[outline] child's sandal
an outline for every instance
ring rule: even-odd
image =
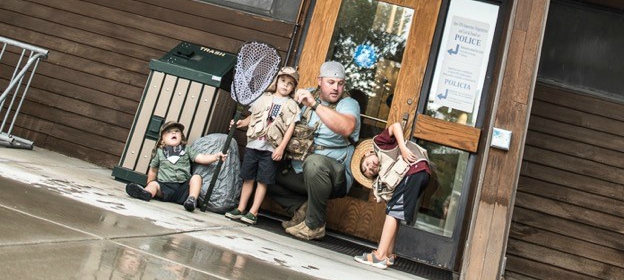
[[[373,252],[369,253],[365,253],[360,256],[355,256],[354,258],[357,262],[373,266],[382,269],[386,269],[388,265],[387,262],[388,262],[388,258],[378,259]]]

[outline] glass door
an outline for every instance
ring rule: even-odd
[[[348,94],[359,102],[361,109],[362,124],[360,138],[365,139],[370,138],[381,132],[385,128],[395,93],[398,78],[403,62],[403,57],[414,15],[414,9],[388,3],[376,1],[344,0],[342,4],[334,30],[326,59],[341,62],[345,67],[347,75]]]
[[[403,225],[397,238],[396,251],[400,254],[410,255],[416,259],[449,269],[456,269],[456,263],[460,256],[462,233],[462,227],[465,223],[470,191],[473,182],[472,171],[475,166],[482,124],[487,101],[483,94],[488,91],[493,64],[491,59],[500,10],[499,4],[470,0],[451,0],[444,3],[448,8],[447,13],[442,16],[438,30],[437,51],[431,58],[432,64],[428,69],[429,83],[424,85],[421,94],[421,98],[412,138],[429,151],[429,156],[435,167],[433,184],[429,185],[421,199],[421,205],[414,225]]]
[[[400,122],[403,126],[407,137],[427,148],[436,170],[434,183],[427,187],[423,196],[420,209],[413,225],[402,225],[396,244],[397,253],[403,257],[452,270],[457,256],[470,183],[481,131],[479,126],[486,100],[481,94],[489,83],[486,77],[491,64],[489,60],[499,6],[490,4],[469,6],[474,3],[484,3],[471,0],[394,1],[346,0],[317,1],[299,61],[302,85],[315,84],[319,66],[326,60],[336,60],[345,65],[347,76],[346,91],[360,103],[362,122],[361,139],[370,138],[380,132],[389,124]],[[370,191],[367,199],[342,198],[330,201],[330,214],[339,212],[338,217],[328,217],[328,227],[343,233],[378,242],[385,212],[374,200]],[[494,17],[485,23],[481,16],[493,13]],[[480,46],[469,46],[475,42]]]

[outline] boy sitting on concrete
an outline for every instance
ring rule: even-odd
[[[199,153],[193,149],[186,147],[187,141],[183,133],[185,126],[179,123],[170,121],[161,126],[159,139],[152,153],[152,157],[149,170],[147,176],[147,185],[144,189],[141,185],[134,183],[129,183],[126,187],[126,192],[132,197],[147,201],[155,198],[165,202],[173,202],[184,205],[185,210],[193,212],[197,205],[197,199],[200,193],[202,185],[202,179],[200,175],[191,175],[191,162],[202,164],[210,164],[225,159],[226,155],[220,152],[215,154],[203,154]]]

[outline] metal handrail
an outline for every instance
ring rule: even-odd
[[[0,42],[4,43],[6,45],[11,45],[24,49],[31,51],[31,52],[42,53],[47,57],[49,51],[45,49],[35,46],[21,42],[17,41],[4,37],[0,36]]]
[[[14,93],[10,103],[6,108],[6,112],[0,126],[0,144],[5,146],[32,149],[34,142],[14,136],[11,133],[20,110],[31,83],[33,77],[36,71],[40,59],[47,58],[49,51],[42,48],[0,36],[0,41],[3,45],[0,51],[0,61],[7,50],[7,46],[11,46],[17,48],[21,48],[21,54],[16,65],[12,76],[6,89],[3,90],[0,96],[0,111],[4,108],[4,104],[9,93]],[[20,93],[20,88],[28,71],[30,71],[30,74],[25,85],[21,91],[22,95],[13,112],[13,117],[7,131],[3,131],[9,118],[10,113]],[[22,65],[23,59],[27,51],[30,51],[28,60]]]
[[[36,69],[38,62],[40,58],[46,58],[47,56],[47,52],[46,54],[36,53],[36,54],[30,57],[28,61],[24,66],[22,70],[15,76],[12,79],[8,86],[0,96],[0,102],[3,102],[6,97],[11,90],[12,90],[15,85],[21,82],[23,77],[33,63],[35,63],[35,66],[33,67],[33,71]],[[29,85],[32,78],[32,74],[29,79],[28,84]]]

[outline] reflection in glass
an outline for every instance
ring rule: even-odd
[[[418,141],[418,144],[427,149],[430,160],[432,163],[433,171],[430,183],[424,191],[421,200],[421,204],[414,227],[433,233],[447,237],[451,236],[454,230],[456,216],[459,204],[459,200],[462,194],[463,179],[466,171],[469,153],[467,152],[425,141]]]
[[[341,62],[345,66],[347,75],[347,88],[350,88],[349,92],[360,104],[362,115],[362,129],[360,135],[361,139],[370,138],[379,133],[385,128],[395,87],[403,56],[405,45],[413,17],[413,10],[396,5],[375,1],[347,0],[342,3],[330,46],[327,59]]]

